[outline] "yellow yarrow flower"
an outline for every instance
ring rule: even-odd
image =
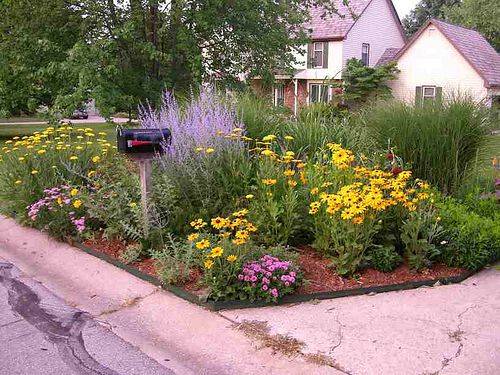
[[[211,148],[207,148],[205,152],[208,154],[215,152],[215,149]]]
[[[73,204],[73,205],[75,208],[79,208],[82,204],[82,201],[79,199],[77,199]]]
[[[78,193],[78,189],[75,188],[70,191],[70,195],[73,197],[77,195]]]
[[[32,169],[31,174],[34,175],[38,174],[38,170],[33,170]]]
[[[92,162],[94,163],[98,163],[101,159],[100,156],[95,156],[92,158]]]
[[[254,197],[254,195],[252,194],[248,194],[244,197],[247,199],[253,199]]]

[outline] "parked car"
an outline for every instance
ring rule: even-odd
[[[74,110],[71,116],[71,118],[76,119],[88,119],[88,113],[86,109],[84,108],[79,108],[75,110]]]

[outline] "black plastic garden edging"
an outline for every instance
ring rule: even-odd
[[[381,293],[394,291],[414,289],[423,286],[433,286],[438,282],[442,284],[447,284],[460,283],[475,273],[472,271],[465,271],[461,276],[446,277],[429,280],[403,283],[389,285],[350,289],[338,291],[316,293],[301,295],[289,295],[280,299],[278,303],[272,303],[260,301],[251,302],[249,301],[220,301],[206,300],[202,297],[198,296],[179,287],[162,283],[160,280],[103,253],[90,248],[80,243],[75,243],[74,245],[85,252],[101,259],[122,269],[143,280],[165,289],[177,296],[183,299],[201,306],[213,311],[252,308],[305,302],[315,300],[321,300],[375,293]]]

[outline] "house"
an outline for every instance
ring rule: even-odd
[[[431,19],[413,36],[402,49],[387,49],[381,57],[377,64],[383,64],[392,61],[396,61],[400,72],[397,79],[389,82],[393,95],[398,99],[418,104],[428,101],[440,100],[443,95],[452,95],[459,92],[468,94],[478,101],[486,100],[489,105],[500,98],[500,56],[481,34],[473,30],[434,19]]]
[[[325,15],[324,8],[316,7],[311,10],[309,23],[303,26],[310,31],[311,43],[304,47],[305,54],[296,56],[298,63],[294,68],[294,74],[283,72],[275,74],[275,84],[272,90],[264,86],[261,80],[253,80],[252,84],[259,91],[272,96],[275,105],[285,105],[297,113],[299,107],[313,102],[326,102],[332,99],[339,92],[332,83],[342,78],[342,72],[347,60],[354,57],[363,60],[368,66],[375,66],[386,50],[391,48],[398,50],[404,46],[406,38],[399,18],[391,0],[349,0],[349,6],[345,6],[342,0],[334,0],[339,14]]]

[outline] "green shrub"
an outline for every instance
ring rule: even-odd
[[[165,240],[165,245],[163,249],[155,250],[150,251],[155,264],[158,276],[163,283],[168,284],[179,284],[189,280],[192,269],[198,267],[200,262],[200,255],[193,242],[175,239],[171,234],[167,234]]]
[[[500,259],[500,227],[497,220],[492,219],[488,217],[483,217],[473,212],[465,205],[459,203],[452,199],[448,199],[439,205],[442,219],[442,224],[446,230],[447,241],[443,241],[442,255],[441,256],[444,262],[450,266],[461,267],[474,271],[479,270],[489,263],[495,262]]]
[[[390,244],[385,245],[374,245],[370,250],[368,256],[371,265],[376,269],[383,272],[389,272],[395,269],[402,262],[402,258],[397,252],[394,245]]]
[[[426,180],[446,193],[456,194],[460,186],[468,175],[477,157],[484,149],[490,129],[490,124],[488,116],[484,109],[471,99],[464,97],[454,97],[441,104],[429,105],[422,107],[414,107],[401,102],[380,102],[363,110],[358,119],[362,125],[368,128],[370,134],[377,143],[379,148],[385,148],[389,145],[394,147],[395,153],[400,156],[406,161],[412,163],[412,169],[415,176]]]
[[[120,258],[123,262],[128,263],[132,263],[140,259],[143,255],[143,249],[141,244],[132,244],[127,246],[125,250],[120,254]]]

